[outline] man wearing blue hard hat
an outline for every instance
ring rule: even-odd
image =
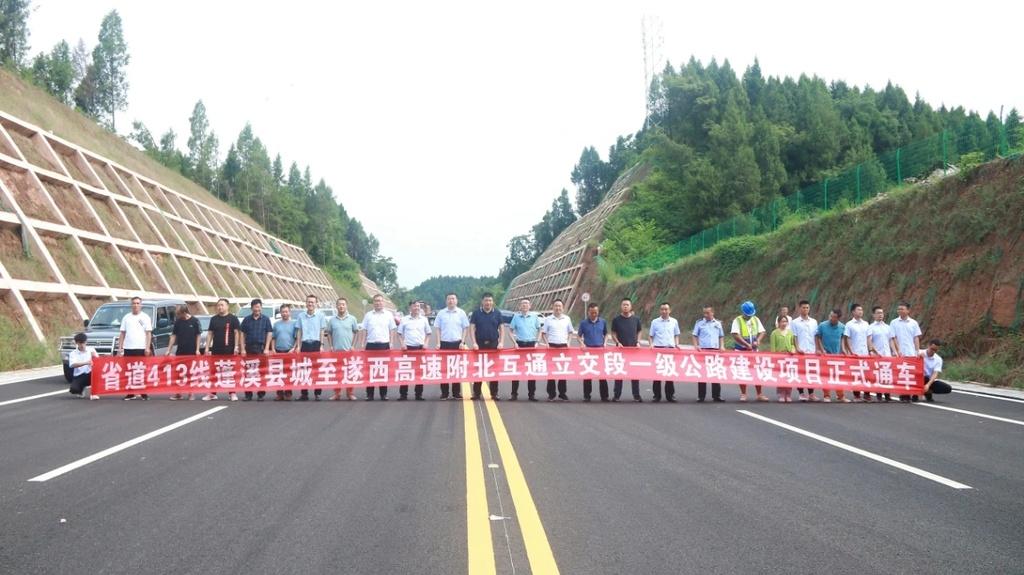
[[[744,301],[740,307],[741,315],[736,317],[733,322],[731,332],[734,342],[734,349],[738,351],[758,351],[760,344],[765,336],[766,332],[762,323],[756,315],[756,307],[752,301]],[[763,394],[761,385],[755,385],[756,397],[757,401],[769,401],[767,397]],[[740,384],[740,401],[747,401],[746,391],[748,387],[744,384]]]

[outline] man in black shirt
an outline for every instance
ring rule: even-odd
[[[630,298],[624,298],[620,304],[621,314],[613,319],[611,326],[611,335],[617,347],[637,347],[641,328],[640,319],[634,315]],[[639,380],[631,380],[631,390],[635,402],[642,402],[639,387]],[[613,401],[619,401],[622,391],[623,380],[615,380],[614,387]]]
[[[217,314],[212,317],[210,321],[207,338],[207,355],[228,356],[238,353],[237,336],[240,326],[239,321],[235,315],[229,313],[229,303],[226,299],[220,298],[216,306]],[[202,397],[203,401],[217,400],[217,394],[212,392]],[[229,396],[230,401],[239,401],[236,393],[230,391]]]
[[[190,314],[190,309],[185,305],[177,307],[176,316],[168,346],[168,350],[173,350],[173,355],[182,356],[199,355],[199,341],[202,330],[199,320]],[[175,400],[183,399],[182,394],[174,394],[168,399]],[[192,394],[189,394],[188,400],[193,400]]]
[[[270,318],[262,314],[262,301],[258,298],[251,300],[250,307],[252,313],[242,320],[239,328],[240,338],[239,347],[243,356],[250,355],[264,355],[269,354],[271,341],[272,325]],[[265,390],[258,390],[257,395],[257,401],[263,401],[266,394]],[[252,391],[244,391],[244,401],[250,401],[253,396]]]
[[[473,312],[470,322],[470,338],[474,340],[474,350],[480,350],[499,349],[503,328],[501,314],[494,306],[493,294],[485,293],[482,298],[480,308]],[[482,382],[473,382],[472,400],[477,400],[481,398],[482,388]],[[497,381],[490,381],[489,385],[491,397],[495,401],[500,400]]]

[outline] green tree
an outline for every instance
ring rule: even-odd
[[[586,147],[582,152],[579,160],[571,172],[571,182],[577,187],[576,200],[577,211],[581,217],[596,207],[601,201],[613,182],[615,175],[609,165],[602,160],[594,147]]]
[[[113,10],[105,16],[101,24],[97,45],[92,52],[92,64],[95,71],[96,93],[102,123],[109,129],[116,132],[116,112],[127,108],[127,95],[129,86],[125,70],[130,60],[123,34],[121,18],[117,11]]]
[[[187,143],[188,147],[187,165],[189,170],[187,176],[209,190],[214,189],[214,180],[217,168],[218,140],[215,133],[210,130],[205,106],[200,99],[195,105],[192,114],[189,119],[190,127],[190,136]]]
[[[499,273],[498,280],[503,285],[507,285],[517,276],[527,271],[539,255],[532,237],[527,234],[522,234],[513,237],[507,244],[509,252]]]
[[[27,24],[31,9],[31,0],[0,0],[0,65],[6,65],[17,68],[23,67],[30,48],[29,43],[30,30]]]
[[[33,65],[33,75],[35,82],[65,104],[73,103],[73,91],[75,79],[75,73],[70,46],[65,41],[61,41],[47,54],[40,53],[35,59]]]

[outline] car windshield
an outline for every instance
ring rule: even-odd
[[[210,322],[212,316],[201,316],[198,318],[200,323],[202,331],[208,331]]]
[[[132,311],[129,303],[123,305],[105,305],[100,307],[94,315],[89,324],[89,328],[106,327],[120,327],[123,317]],[[143,313],[148,313],[147,309],[143,308]]]

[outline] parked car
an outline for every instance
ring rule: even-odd
[[[276,323],[280,318],[280,310],[282,305],[286,303],[292,306],[293,313],[297,310],[301,311],[305,309],[304,304],[301,305],[287,300],[273,299],[266,299],[262,303],[263,314],[268,316],[271,320],[272,325]],[[248,304],[244,304],[239,310],[236,315],[240,321],[246,317],[252,314],[252,310]]]
[[[205,354],[206,350],[208,333],[210,322],[212,315],[195,315],[194,317],[199,320],[202,330],[199,340],[199,345],[200,353]]]
[[[99,355],[114,355],[119,335],[121,322],[125,315],[131,312],[131,302],[126,299],[101,305],[90,319],[84,322],[85,332],[88,337],[88,345],[94,347]],[[185,305],[185,301],[178,299],[161,299],[159,300],[142,300],[142,312],[150,316],[153,326],[152,350],[154,355],[166,355],[176,309],[179,305]],[[70,381],[71,371],[68,365],[68,354],[75,349],[74,334],[59,338],[59,351],[64,368],[65,378]]]

